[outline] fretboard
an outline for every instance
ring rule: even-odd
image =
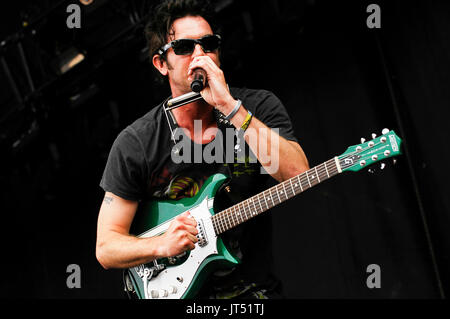
[[[282,182],[266,190],[220,212],[212,216],[212,220],[216,234],[218,235],[245,222],[250,219],[291,198],[339,173],[335,157],[298,175]]]

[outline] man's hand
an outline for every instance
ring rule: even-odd
[[[206,56],[198,56],[193,59],[188,70],[188,80],[193,81],[193,70],[197,68],[203,69],[207,75],[207,85],[200,93],[205,101],[216,108],[224,114],[229,114],[236,103],[230,93],[226,83],[223,71],[219,67],[210,57],[205,55]]]
[[[97,237],[96,254],[98,260],[105,269],[114,268],[130,268],[160,258],[178,255],[189,249],[194,249],[197,241],[196,236],[198,232],[196,228],[197,224],[195,220],[191,218],[188,211],[176,217],[170,224],[168,229],[163,235],[154,237],[143,238],[139,238],[129,234],[129,230],[139,203],[137,202],[126,200],[109,192],[107,192],[99,213]]]
[[[159,250],[162,257],[170,257],[179,255],[187,250],[192,250],[195,248],[195,244],[198,240],[196,236],[198,233],[197,227],[197,222],[192,218],[190,216],[189,212],[184,212],[186,213],[181,214],[174,219],[169,226],[168,230],[162,235],[158,238],[159,242]]]

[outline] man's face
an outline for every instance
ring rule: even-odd
[[[167,72],[168,77],[173,96],[177,96],[186,93],[191,92],[190,83],[188,80],[188,69],[191,62],[196,56],[207,55],[220,67],[220,63],[217,50],[213,52],[205,53],[199,44],[196,44],[194,51],[188,55],[176,55],[171,47],[166,53],[166,58],[162,66],[163,74]],[[204,18],[197,16],[188,16],[174,20],[172,28],[175,33],[166,41],[168,42],[178,39],[199,39],[206,35],[212,35],[213,33],[209,23]]]

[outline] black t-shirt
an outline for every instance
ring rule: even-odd
[[[178,199],[195,195],[208,177],[216,173],[222,173],[231,177],[229,184],[232,191],[228,195],[217,194],[215,201],[215,210],[224,209],[234,204],[268,188],[274,181],[267,173],[262,173],[262,167],[249,149],[242,136],[230,134],[230,130],[235,128],[218,113],[214,111],[220,132],[210,143],[199,145],[194,143],[183,134],[173,141],[171,132],[176,126],[164,110],[161,104],[127,127],[119,134],[112,146],[100,185],[104,190],[128,200],[143,201],[155,199]],[[265,213],[227,232],[222,236],[227,247],[243,261],[232,274],[241,283],[252,283],[263,284],[272,281],[271,228],[271,213]],[[278,129],[278,133],[287,140],[296,141],[289,116],[281,102],[272,92],[262,90],[230,88],[233,98],[242,100],[242,105],[267,126]],[[201,154],[209,154],[210,158],[195,158],[194,154],[201,147]],[[174,163],[174,149],[183,145],[179,156]],[[180,163],[178,159],[188,157],[190,149],[190,159]],[[229,148],[230,138],[234,146]]]

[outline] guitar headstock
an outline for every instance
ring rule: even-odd
[[[382,134],[378,137],[374,134],[372,134],[372,140],[367,142],[363,139],[361,139],[361,144],[350,146],[343,154],[338,157],[342,172],[347,171],[358,171],[367,167],[373,164],[401,154],[401,145],[402,141],[393,130],[383,129]],[[385,164],[381,163],[381,168],[384,168]]]

